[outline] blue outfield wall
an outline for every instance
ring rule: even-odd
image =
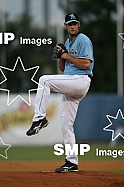
[[[116,116],[118,109],[124,110],[124,97],[119,97],[116,95],[108,95],[104,94],[100,95],[99,94],[91,95],[90,94],[86,96],[80,103],[77,116],[75,121],[74,128],[76,136],[76,140],[78,141],[97,140],[95,141],[104,140],[110,140],[112,136],[112,132],[104,131],[103,128],[110,124],[109,120],[107,119],[106,115],[108,115],[116,117]]]

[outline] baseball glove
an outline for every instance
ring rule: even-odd
[[[64,53],[68,53],[68,52],[65,46],[63,45],[65,44],[60,43],[58,44],[54,47],[53,53],[53,57],[57,59],[61,58],[61,55]],[[60,48],[61,48],[61,49],[60,50]]]

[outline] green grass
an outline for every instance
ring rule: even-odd
[[[63,160],[65,159],[65,155],[59,156],[54,155],[54,150],[53,146],[18,146],[12,146],[8,151],[8,161],[26,160],[30,161],[31,160]],[[115,147],[112,149],[105,143],[102,144],[98,143],[87,143],[91,145],[91,150],[87,153],[84,155],[79,155],[79,160],[115,160],[124,160],[124,153],[123,156],[119,156],[116,158],[111,157],[113,156],[96,156],[96,148],[104,150],[123,150],[124,152],[123,145],[124,144],[119,144]],[[4,153],[5,147],[0,147],[0,154],[6,155]],[[0,156],[0,161],[4,161],[7,160]]]

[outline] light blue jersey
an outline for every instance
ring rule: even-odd
[[[69,39],[66,40],[65,45],[67,49],[69,54],[74,57],[79,58],[90,59],[91,61],[90,68],[88,69],[84,69],[75,65],[71,63],[67,60],[65,60],[65,67],[64,74],[69,75],[85,75],[83,74],[93,76],[93,72],[92,72],[94,64],[93,51],[93,47],[91,42],[89,38],[85,35],[81,33],[79,34],[78,34],[76,38],[73,40],[72,41]]]

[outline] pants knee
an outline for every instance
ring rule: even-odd
[[[46,77],[48,76],[44,75],[39,78],[39,83],[43,83],[47,80]]]
[[[44,75],[40,77],[39,80],[39,84],[43,86],[46,86],[44,85],[49,86],[49,79],[48,75]]]

